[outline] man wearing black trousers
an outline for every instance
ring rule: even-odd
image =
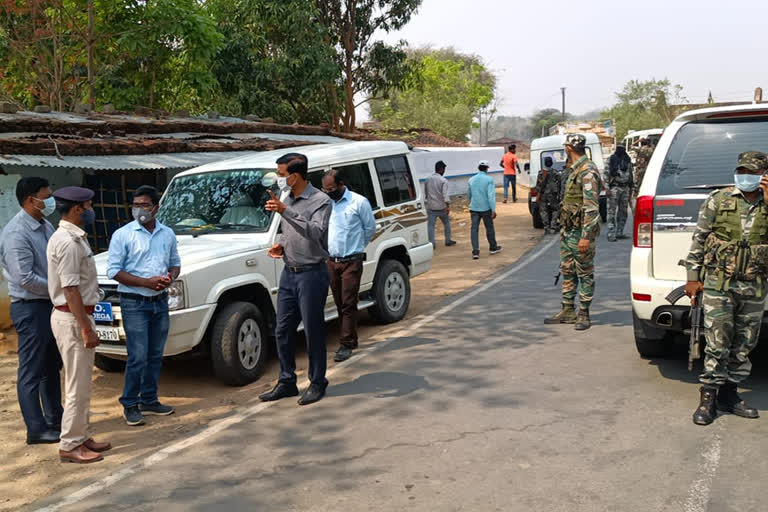
[[[323,399],[328,382],[326,378],[326,344],[327,340],[324,313],[329,285],[329,275],[327,266],[329,221],[332,209],[331,201],[328,195],[315,188],[308,180],[308,162],[306,156],[296,153],[290,153],[278,159],[278,185],[281,191],[291,190],[284,203],[270,191],[271,198],[266,205],[266,209],[281,214],[282,237],[267,252],[272,258],[283,258],[285,265],[279,282],[276,330],[277,347],[280,364],[280,374],[278,383],[273,390],[258,397],[263,401],[271,401],[298,395],[295,371],[295,353],[298,324],[303,320],[309,360],[309,375],[310,385],[298,401],[299,405],[307,405]]]

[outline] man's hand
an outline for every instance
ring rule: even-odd
[[[492,219],[496,219],[497,218],[497,214],[495,210],[494,210],[492,214]]]
[[[286,205],[278,199],[272,191],[268,189],[268,192],[271,198],[267,202],[265,207],[267,211],[277,212],[282,215],[286,209]]]
[[[763,196],[764,202],[768,203],[768,174],[762,177],[760,182],[759,187],[763,192]]]
[[[581,238],[583,239],[580,239],[577,246],[580,253],[585,253],[589,250],[591,242],[587,239]]]
[[[691,305],[695,307],[696,305],[696,296],[699,292],[703,291],[703,283],[700,281],[687,281],[685,287],[685,295],[691,298]]]
[[[448,206],[446,206],[445,211],[446,214],[450,214],[450,207]]]
[[[85,348],[93,348],[97,347],[100,343],[98,336],[94,329],[89,327],[89,328],[81,330],[82,338],[83,339]]]
[[[146,283],[145,287],[152,290],[157,291],[161,291],[167,288],[171,283],[169,276],[157,276],[146,279]]]
[[[279,259],[283,258],[284,253],[283,246],[280,244],[275,244],[267,251],[267,255],[275,259]]]

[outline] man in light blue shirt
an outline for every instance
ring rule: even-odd
[[[48,241],[54,233],[54,227],[44,218],[55,211],[55,203],[48,181],[37,177],[24,177],[16,184],[16,197],[22,209],[7,223],[0,236],[0,263],[7,281],[11,301],[10,310],[11,319],[18,334],[18,359],[17,392],[21,411],[27,430],[27,444],[54,443],[59,441],[63,410],[61,398],[60,373],[62,361],[52,330],[50,319],[53,307],[48,291],[48,269],[46,252]]]
[[[495,181],[487,174],[489,167],[489,161],[481,160],[478,167],[479,172],[469,180],[468,189],[468,197],[470,201],[472,255],[473,259],[479,259],[479,241],[478,232],[481,219],[484,224],[491,255],[501,253],[502,247],[496,241],[494,225],[493,221],[496,217],[496,200]]]
[[[340,346],[334,358],[337,362],[347,360],[358,346],[357,319],[356,319],[360,285],[365,257],[365,249],[376,233],[376,222],[368,199],[348,189],[338,171],[332,169],[325,174],[322,184],[324,190],[332,200],[332,211],[329,224],[328,252],[330,256],[328,264],[330,285],[342,324]]]
[[[125,373],[125,386],[120,402],[124,408],[124,417],[128,425],[135,426],[144,424],[143,415],[168,415],[174,413],[174,408],[160,403],[158,397],[158,380],[160,375],[164,350],[169,328],[168,288],[179,275],[181,262],[178,254],[176,237],[173,231],[155,219],[159,206],[160,193],[152,186],[141,186],[134,193],[132,211],[135,220],[116,231],[110,240],[107,270],[107,277],[119,283],[121,314],[126,336],[128,358]]]

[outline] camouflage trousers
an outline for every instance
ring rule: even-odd
[[[543,227],[555,229],[557,225],[559,216],[560,205],[557,197],[550,197],[544,196],[540,198],[539,208],[538,208]]]
[[[623,233],[628,215],[627,211],[630,200],[631,188],[627,186],[616,185],[610,188],[610,197],[607,198],[607,234],[608,238],[613,238],[618,235]]]
[[[704,327],[706,346],[704,350],[704,372],[698,377],[701,383],[711,385],[722,385],[727,381],[739,383],[748,377],[752,366],[748,356],[757,343],[764,309],[764,298],[743,295],[733,290],[723,291],[705,289],[703,295]]]
[[[562,277],[562,304],[567,305],[573,305],[578,291],[581,309],[586,309],[590,307],[593,297],[595,284],[594,275],[594,260],[596,249],[596,241],[591,242],[588,252],[580,253],[578,249],[578,244],[581,238],[581,230],[566,231],[561,232],[560,251],[560,270]]]

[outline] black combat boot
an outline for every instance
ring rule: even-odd
[[[693,415],[693,422],[698,425],[708,425],[712,423],[717,416],[716,405],[717,387],[702,386],[700,389],[701,396],[699,405]]]
[[[718,410],[731,413],[735,415],[747,418],[759,418],[759,413],[756,408],[748,406],[740,397],[737,392],[737,384],[729,382],[721,386],[717,395],[716,406]]]
[[[589,309],[580,309],[575,323],[574,329],[581,331],[589,329],[591,327],[591,323],[589,315]]]
[[[573,304],[563,304],[560,312],[556,314],[551,317],[546,318],[544,321],[545,324],[572,324],[576,322],[576,313]]]

